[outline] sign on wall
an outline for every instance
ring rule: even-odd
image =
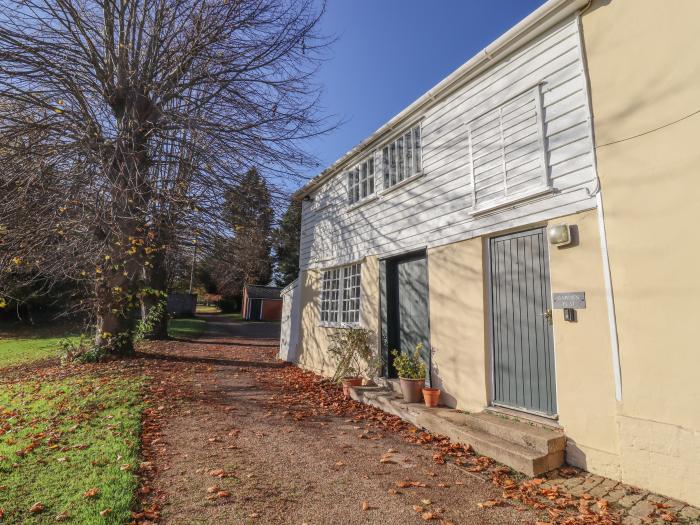
[[[586,307],[585,292],[570,292],[556,293],[553,293],[552,309],[585,309]]]

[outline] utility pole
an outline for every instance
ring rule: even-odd
[[[193,286],[194,274],[196,261],[197,249],[197,241],[195,238],[193,241],[194,250],[193,253],[191,268],[190,283],[189,288],[189,292],[190,296],[192,294]]]

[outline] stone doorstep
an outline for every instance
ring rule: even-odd
[[[354,400],[371,405],[431,432],[449,437],[453,441],[468,445],[479,453],[490,457],[528,476],[537,476],[561,466],[564,461],[565,435],[558,431],[544,428],[491,414],[468,414],[444,407],[428,408],[421,403],[407,403],[397,394],[391,390],[380,387],[355,387],[350,389],[351,396]]]

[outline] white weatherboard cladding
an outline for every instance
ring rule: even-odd
[[[367,255],[387,256],[445,244],[594,208],[596,200],[584,190],[595,188],[592,147],[589,125],[590,112],[585,93],[585,82],[577,23],[572,19],[533,41],[426,111],[421,121],[423,174],[405,185],[382,193],[381,143],[375,153],[375,176],[378,198],[356,207],[347,207],[346,170],[341,170],[319,188],[303,207],[300,262],[302,268],[330,266],[355,261]],[[474,215],[470,147],[470,126],[502,107],[510,112],[520,96],[527,103],[529,92],[540,96],[541,108],[522,107],[524,112],[540,109],[545,151],[532,149],[532,143],[526,141],[529,165],[507,164],[515,167],[513,183],[536,186],[534,174],[542,174],[544,161],[552,192],[478,215]],[[525,127],[534,122],[522,120]],[[407,123],[406,129],[416,121]]]

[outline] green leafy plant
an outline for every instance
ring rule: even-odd
[[[423,344],[420,342],[412,352],[402,353],[395,349],[391,352],[394,357],[393,364],[397,371],[400,378],[409,379],[425,379],[426,375],[426,367],[421,356],[421,352],[423,348]]]
[[[78,340],[64,339],[58,342],[60,359],[62,364],[77,362],[78,363],[93,363],[102,361],[106,355],[106,351],[104,348],[95,346],[92,340],[85,335],[81,335]]]
[[[336,362],[336,369],[332,380],[338,382],[345,378],[361,376],[363,373],[371,375],[379,368],[381,361],[372,351],[374,337],[374,333],[370,330],[362,328],[340,328],[330,336],[330,344],[328,350],[330,354]]]
[[[157,325],[164,317],[168,318],[167,307],[167,303],[164,299],[151,306],[145,318],[138,321],[136,327],[134,335],[134,340],[137,342],[149,338],[154,331]]]

